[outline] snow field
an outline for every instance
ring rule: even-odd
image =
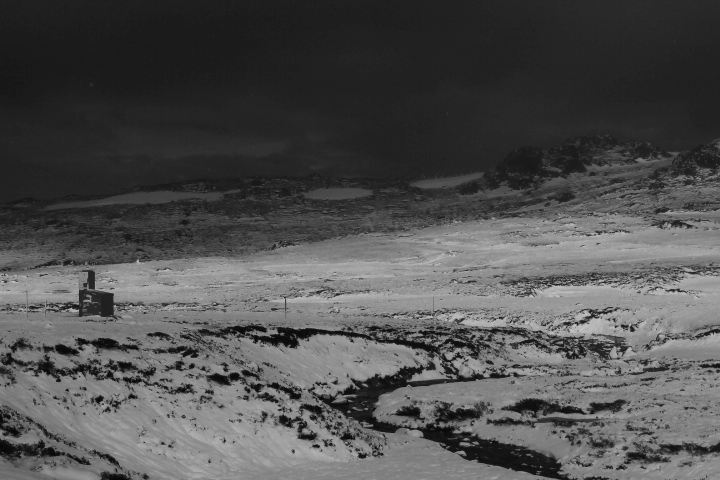
[[[720,467],[720,461],[713,452],[720,443],[720,412],[714,400],[720,391],[715,369],[720,368],[720,363],[687,361],[666,359],[662,362],[613,362],[615,369],[606,377],[598,377],[599,371],[583,371],[581,376],[555,376],[496,379],[399,389],[381,397],[374,414],[379,420],[400,426],[415,428],[438,423],[438,413],[444,402],[450,405],[450,410],[469,409],[478,404],[484,405],[486,412],[471,419],[451,421],[447,424],[471,436],[524,446],[553,455],[562,463],[564,472],[581,478],[594,475],[614,479],[655,478],[659,479],[710,478]],[[395,414],[408,405],[418,407],[421,413],[415,417]],[[516,408],[526,399],[539,399],[546,404],[528,402],[526,408]],[[563,414],[546,407],[553,404],[566,408],[569,413]],[[571,423],[574,418],[591,418],[591,422]],[[544,417],[557,419],[546,423],[536,423]],[[662,375],[669,370],[673,375]]]
[[[103,348],[85,344],[77,348],[76,336],[60,342],[78,350],[78,355],[62,355],[49,349],[60,340],[50,333],[33,336],[30,347],[11,348],[18,340],[6,337],[0,354],[8,353],[14,358],[3,374],[2,405],[27,416],[54,433],[72,440],[87,449],[108,452],[128,471],[143,472],[160,479],[237,478],[238,472],[258,473],[304,461],[345,461],[379,452],[386,444],[382,436],[362,429],[298,388],[309,389],[330,398],[351,385],[351,380],[362,382],[375,375],[391,375],[404,366],[419,366],[428,360],[405,346],[377,343],[364,339],[329,336],[299,340],[297,346],[263,344],[262,337],[273,338],[273,330],[258,333],[258,344],[245,338],[199,334],[192,330],[138,338],[133,326],[113,324],[113,336],[131,347]],[[83,324],[88,328],[81,338],[93,342],[92,332],[111,335],[101,324]],[[66,469],[93,470],[68,460]],[[366,359],[369,354],[377,360],[377,367]],[[228,374],[235,372],[235,378],[226,384]],[[342,441],[338,438],[345,434],[351,435]]]
[[[412,186],[424,189],[433,189],[453,187],[481,178],[485,174],[482,172],[468,174],[457,176],[427,179],[414,182],[410,185]]]
[[[226,194],[238,193],[241,190],[231,190],[224,192],[211,192],[207,193],[199,192],[151,191],[153,192],[136,192],[108,197],[101,199],[82,201],[61,203],[48,206],[44,210],[56,210],[74,208],[85,208],[110,205],[127,204],[157,204],[189,199],[195,199],[208,201],[219,200]]]

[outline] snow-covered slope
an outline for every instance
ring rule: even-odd
[[[210,202],[180,202],[128,208],[112,206],[44,213],[32,205],[3,207],[0,218],[0,410],[0,478],[58,478],[118,480],[127,478],[440,478],[533,478],[528,474],[472,463],[431,443],[368,429],[327,404],[354,406],[353,392],[384,382],[446,378],[478,381],[401,389],[380,398],[376,417],[393,424],[420,427],[446,426],[463,431],[469,444],[494,439],[554,454],[570,478],[711,478],[718,467],[714,399],[720,349],[720,274],[718,172],[712,166],[713,145],[675,157],[643,144],[625,144],[600,136],[540,152],[540,166],[528,187],[519,190],[477,179],[461,188],[417,190],[408,183],[337,182],[311,178],[295,186],[284,179],[243,184],[244,191]],[[95,259],[98,288],[115,293],[116,318],[77,318],[77,273]],[[366,188],[374,195],[344,200],[302,199],[303,192],[327,188]],[[418,407],[420,415],[396,415],[402,407]],[[691,159],[696,168],[677,167]]]

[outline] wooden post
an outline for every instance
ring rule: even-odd
[[[47,305],[47,300],[45,300],[44,315],[44,317],[46,317]]]
[[[29,294],[27,290],[26,291],[26,319],[29,319]]]
[[[285,320],[287,317],[287,299],[288,298],[284,297],[284,314]]]

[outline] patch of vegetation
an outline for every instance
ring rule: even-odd
[[[50,359],[48,355],[45,355],[38,363],[37,367],[37,371],[42,372],[48,375],[53,376],[56,374],[56,370],[54,362]]]
[[[519,401],[512,405],[501,408],[504,410],[520,413],[531,413],[536,416],[539,415],[546,415],[550,413],[579,414],[583,414],[585,413],[582,409],[572,406],[562,406],[556,402],[549,401],[537,398],[526,398]]]
[[[576,198],[576,196],[573,192],[567,191],[566,191],[557,195],[555,198],[559,203],[562,203],[570,201]]]
[[[435,410],[435,416],[439,422],[462,421],[480,418],[490,411],[489,403],[484,402],[478,402],[470,407],[459,407],[455,409],[452,409],[452,404],[445,402],[439,402]]]
[[[0,438],[0,456],[7,458],[17,458],[23,455],[28,456],[34,456],[49,457],[62,455],[63,454],[58,452],[52,447],[46,447],[44,441],[32,444],[16,443],[12,443]]]
[[[294,422],[298,421],[298,419],[293,419],[288,416],[284,414],[281,414],[278,418],[278,423],[289,428],[293,427]]]
[[[129,350],[138,350],[138,346],[126,344],[121,344],[117,341],[113,339],[107,338],[100,338],[89,341],[81,337],[76,339],[76,343],[80,346],[91,345],[99,349],[116,350],[126,351]]]
[[[116,364],[119,370],[123,371],[121,372],[133,371],[137,370],[137,368],[133,363],[125,361],[117,361]]]
[[[60,354],[68,356],[71,355],[78,355],[79,353],[80,352],[76,349],[72,347],[62,344],[57,344],[54,348],[57,353]]]
[[[15,381],[15,375],[12,369],[5,365],[0,365],[0,375],[7,377],[10,381],[14,383]]]
[[[471,182],[460,185],[457,189],[458,193],[462,195],[470,195],[478,193],[481,189],[480,183],[476,181]]]
[[[96,450],[92,450],[90,453],[99,457],[105,460],[115,467],[119,467],[120,466],[118,461],[112,456],[106,453],[101,452]],[[120,480],[124,480],[124,477],[123,479]]]
[[[170,394],[184,394],[188,393],[192,394],[196,392],[195,391],[193,385],[186,383],[178,387],[169,391]]]
[[[170,335],[162,332],[155,332],[151,333],[148,333],[147,336],[153,338],[157,338],[166,340],[170,340],[173,338]]]
[[[618,413],[622,409],[624,405],[629,403],[625,400],[620,399],[613,402],[591,402],[590,405],[591,413],[596,413],[602,411],[609,411],[613,413]]]
[[[277,390],[285,393],[292,399],[296,400],[301,398],[301,393],[300,391],[280,384],[276,382],[269,384],[268,386]],[[257,376],[254,377],[258,378]]]
[[[656,221],[651,225],[663,229],[669,229],[673,228],[684,229],[695,229],[696,227],[688,223],[676,219],[674,220],[668,220]]]
[[[399,408],[394,414],[401,416],[418,417],[421,413],[420,409],[417,405],[413,404],[414,405],[405,405]]]
[[[15,340],[15,342],[9,346],[10,350],[14,353],[18,350],[21,350],[32,349],[32,345],[29,343],[27,339],[23,337],[19,337],[19,338]]]
[[[611,439],[606,437],[602,437],[598,436],[599,437],[591,437],[588,443],[592,447],[600,449],[606,449],[611,448],[615,446],[615,442]]]
[[[523,420],[515,419],[508,417],[504,417],[499,419],[488,419],[486,423],[493,425],[504,426],[515,425],[532,426],[533,424],[530,420]]]
[[[214,373],[207,376],[208,381],[214,382],[221,385],[225,385],[227,386],[231,385],[231,382],[228,376],[220,374],[221,373]]]
[[[258,396],[259,399],[275,403],[279,403],[279,400],[274,396],[268,392],[264,392],[259,395]]]
[[[101,473],[101,480],[132,480],[131,477],[125,474],[117,473],[113,473],[105,471]]]
[[[304,403],[300,405],[300,411],[305,410],[311,413],[313,413],[317,415],[323,415],[323,410],[321,406],[317,405],[313,405],[306,403]]]
[[[634,461],[639,461],[643,463],[661,463],[670,461],[669,457],[664,456],[660,454],[642,451],[635,451],[626,453],[626,459],[631,462]]]
[[[298,432],[298,439],[305,440],[313,440],[317,438],[317,433],[310,430],[303,430]]]
[[[720,443],[709,446],[704,446],[689,442],[684,442],[681,444],[666,444],[660,445],[659,453],[676,454],[683,452],[685,452],[691,455],[703,455],[720,453]]]

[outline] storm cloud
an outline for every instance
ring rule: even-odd
[[[577,134],[608,133],[626,139],[649,141],[671,151],[685,149],[720,136],[720,94],[720,36],[715,25],[720,9],[718,2],[610,1],[485,1],[461,2],[313,1],[65,1],[8,0],[0,22],[0,108],[0,202],[24,196],[46,197],[85,192],[114,192],[133,185],[175,181],[193,178],[265,174],[369,176],[457,173],[491,169],[508,151],[523,145],[549,146]]]

